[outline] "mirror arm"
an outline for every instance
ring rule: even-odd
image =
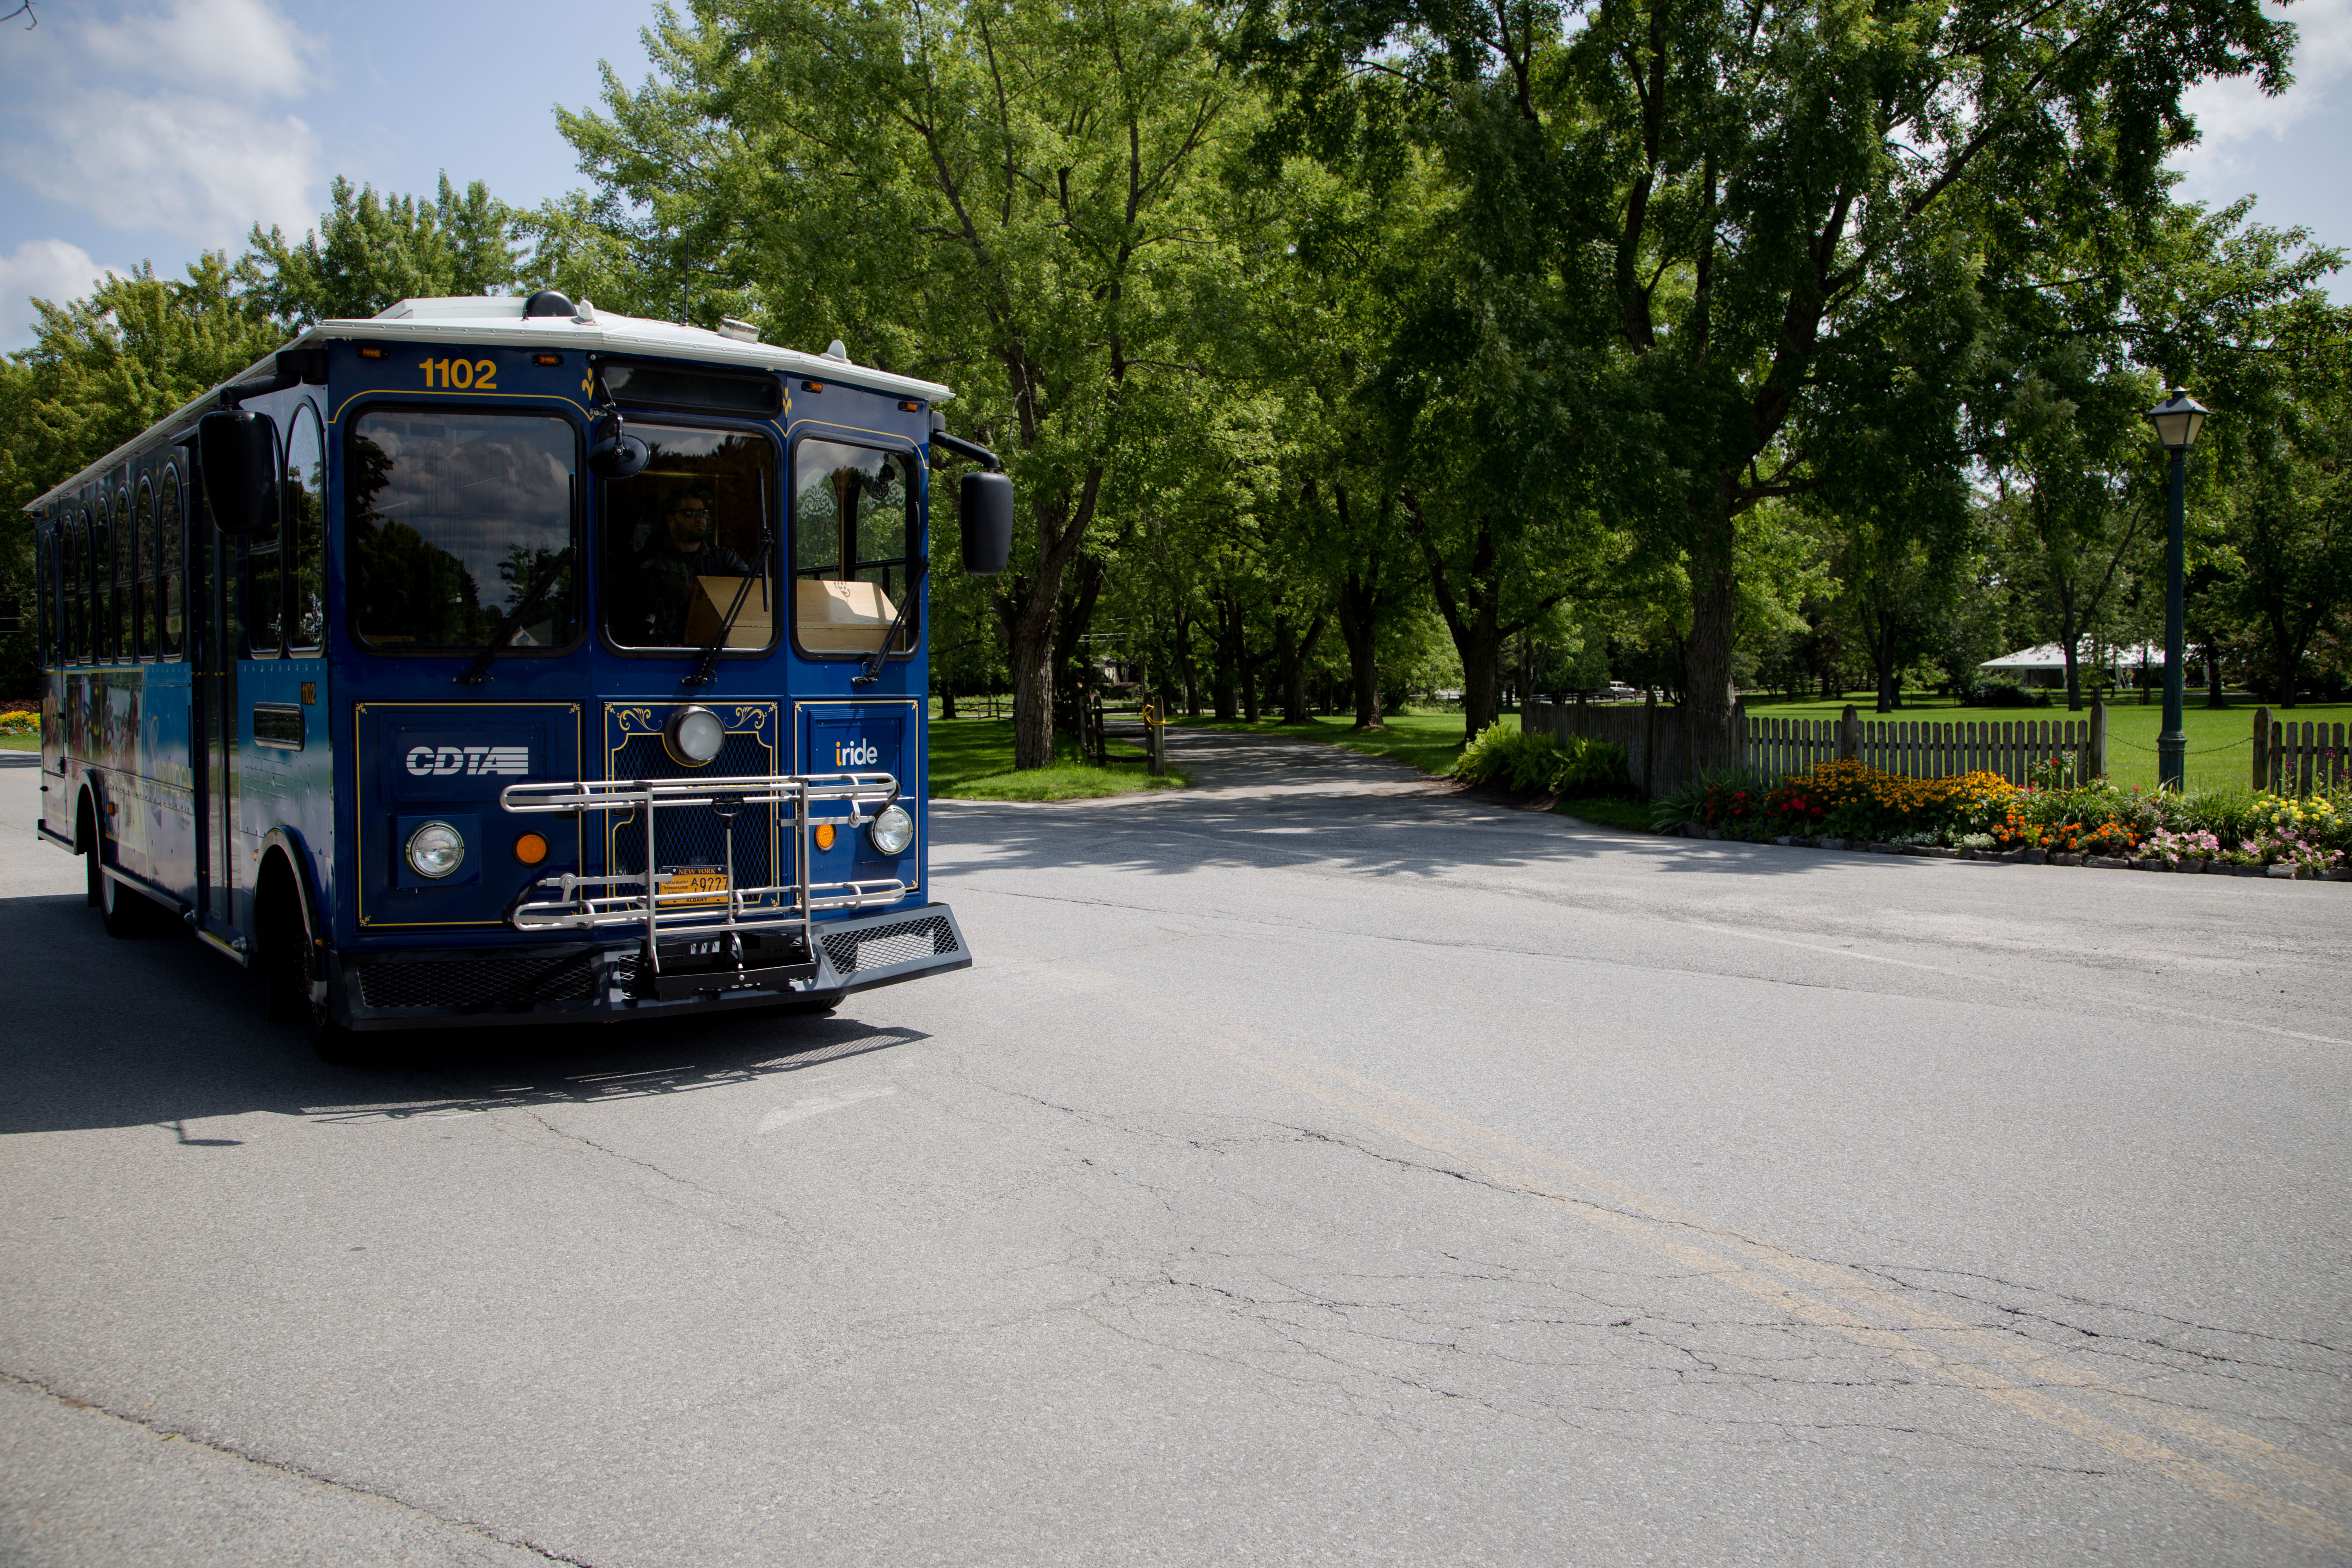
[[[990,449],[950,434],[942,429],[934,429],[930,434],[930,442],[935,448],[943,447],[954,455],[981,463],[991,471],[1003,472],[1003,466],[1000,458]]]

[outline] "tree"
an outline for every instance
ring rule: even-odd
[[[507,291],[518,283],[520,249],[517,216],[477,180],[459,194],[444,172],[435,199],[396,195],[379,196],[371,185],[355,190],[339,174],[331,187],[331,207],[299,243],[289,243],[275,226],[266,233],[257,225],[249,236],[250,251],[237,268],[240,280],[272,316],[301,326],[321,320],[367,318],[403,299],[476,295]]]
[[[561,123],[614,208],[648,213],[694,239],[697,263],[751,289],[770,329],[816,342],[841,334],[865,362],[957,381],[959,423],[1004,450],[1031,523],[997,595],[1015,688],[1016,766],[1046,766],[1053,759],[1053,631],[1066,574],[1090,539],[1131,439],[1180,409],[1191,368],[1181,337],[1191,275],[1218,262],[1225,239],[1207,222],[1211,164],[1238,90],[1203,47],[1204,14],[1149,0],[1088,0],[1069,7],[1024,0],[927,6],[911,0],[712,0],[686,21],[667,15],[652,35],[656,77],[632,93],[608,69],[603,111],[562,115]]]
[[[1467,7],[1440,0],[1251,0],[1234,46],[1281,88],[1297,136],[1321,153],[1402,169],[1414,147],[1443,157],[1463,216],[1460,264],[1484,291],[1507,277],[1547,301],[1555,357],[1585,356],[1606,369],[1546,437],[1552,456],[1612,475],[1613,507],[1686,563],[1690,598],[1685,682],[1704,753],[1726,745],[1737,606],[1737,519],[1762,500],[1818,489],[1830,475],[1828,452],[1865,437],[1892,457],[1924,436],[1915,464],[1951,462],[1949,424],[1909,418],[1922,371],[1975,333],[1980,268],[2044,244],[2051,229],[2144,219],[2164,205],[2163,158],[2195,137],[2179,96],[2199,79],[2253,72],[2267,91],[2284,85],[2293,31],[2245,0],[2193,0],[2155,10],[2130,0],[1974,0],[1944,8],[1728,5],[1717,0],[1596,0],[1572,27],[1564,6],[1525,0]]]

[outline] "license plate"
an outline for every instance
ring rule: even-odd
[[[665,906],[724,903],[726,900],[726,875],[720,868],[689,868],[665,873],[662,884]],[[709,896],[678,897],[682,894]]]

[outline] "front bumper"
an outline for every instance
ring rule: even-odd
[[[950,908],[934,903],[811,925],[809,949],[785,954],[792,962],[770,963],[740,952],[682,960],[665,948],[658,973],[646,960],[644,944],[614,945],[575,942],[475,950],[330,954],[330,999],[335,1020],[356,1031],[604,1022],[797,1003],[826,1003],[849,993],[970,967],[971,958]]]

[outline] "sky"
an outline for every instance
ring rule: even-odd
[[[147,261],[173,276],[207,247],[239,252],[254,221],[299,236],[314,226],[335,173],[383,190],[430,194],[443,170],[460,184],[480,178],[500,200],[528,207],[583,183],[553,112],[596,102],[603,60],[635,83],[647,68],[638,31],[652,16],[652,0],[569,0],[562,6],[414,0],[395,7],[351,0],[33,0],[37,26],[0,23],[0,134],[9,153],[0,174],[0,351],[29,342],[32,296],[61,300],[86,292],[100,274]],[[2183,198],[2218,204],[2252,193],[2260,220],[2352,247],[2352,185],[2343,149],[2352,146],[2352,0],[2304,0],[2271,9],[2300,26],[2295,85],[2270,99],[2243,80],[2200,85],[2190,98],[2205,140],[2181,161]],[[2352,302],[2352,267],[2332,282],[2334,298]]]

